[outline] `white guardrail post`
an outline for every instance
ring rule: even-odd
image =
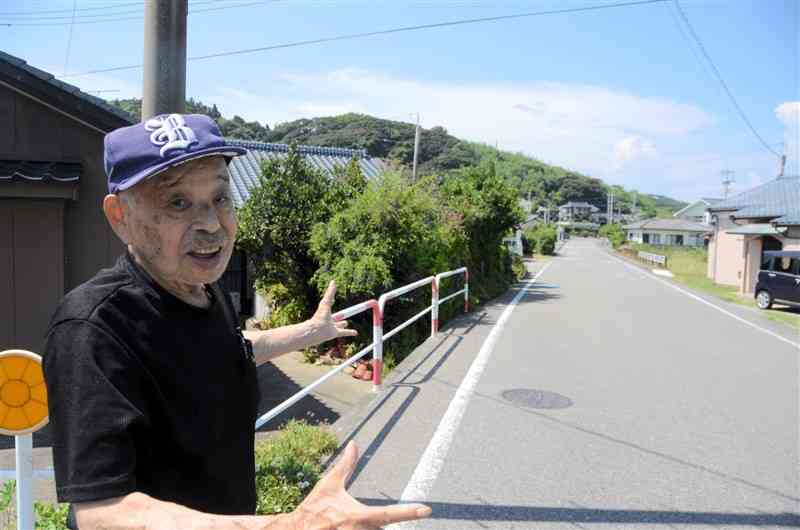
[[[376,392],[380,390],[382,383],[383,353],[383,308],[377,303],[373,310],[373,391]]]
[[[15,435],[15,444],[16,452],[15,456],[17,488],[16,487],[17,528],[22,529],[33,529],[35,524],[33,506],[32,482],[33,482],[33,438],[32,434]]]

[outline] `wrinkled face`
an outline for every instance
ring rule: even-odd
[[[232,253],[237,227],[237,222],[229,188],[229,175],[223,157],[209,157],[185,164],[138,184],[121,195],[125,217],[126,242],[136,258],[159,283],[175,290],[184,291],[218,280],[224,272]]]

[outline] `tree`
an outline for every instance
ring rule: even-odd
[[[353,162],[345,168],[337,171],[333,178],[309,165],[292,147],[287,157],[268,161],[263,164],[258,186],[253,189],[248,200],[239,212],[239,230],[237,241],[239,248],[247,252],[256,267],[257,284],[263,289],[273,284],[283,284],[305,310],[320,294],[311,280],[320,264],[310,251],[310,240],[312,229],[316,224],[327,221],[331,215],[361,193],[365,182],[357,163]]]

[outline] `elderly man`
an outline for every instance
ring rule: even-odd
[[[105,137],[105,162],[109,190],[102,207],[111,227],[128,248],[115,265],[67,294],[54,316],[48,332],[44,366],[49,395],[58,500],[72,503],[70,526],[85,529],[364,529],[427,516],[431,510],[421,505],[366,507],[347,494],[344,486],[357,461],[357,449],[350,444],[339,462],[321,481],[294,513],[270,517],[254,516],[256,502],[253,458],[254,426],[259,398],[255,366],[284,353],[355,333],[331,317],[336,285],[330,284],[313,318],[300,324],[242,335],[227,295],[215,285],[232,255],[237,227],[225,161],[246,151],[225,144],[214,122],[206,116],[172,114],[113,131]]]

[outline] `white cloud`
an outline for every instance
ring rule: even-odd
[[[221,87],[209,93],[195,95],[205,102],[216,102],[223,115],[237,114],[272,125],[300,118],[358,112],[394,120],[413,121],[409,114],[419,112],[423,127],[441,125],[457,137],[497,145],[503,149],[522,152],[545,161],[646,191],[668,193],[685,178],[683,173],[663,170],[664,158],[674,159],[677,151],[683,159],[688,135],[709,129],[714,123],[714,117],[697,106],[657,97],[646,97],[598,86],[542,81],[516,82],[445,82],[413,80],[355,68],[324,72],[292,72],[275,77],[264,91]],[[696,183],[698,175],[694,174],[687,181]],[[696,195],[687,188],[686,195]]]
[[[628,162],[646,159],[652,159],[657,158],[658,154],[654,144],[640,136],[629,136],[619,141],[614,147],[614,158],[616,163],[620,166]]]

